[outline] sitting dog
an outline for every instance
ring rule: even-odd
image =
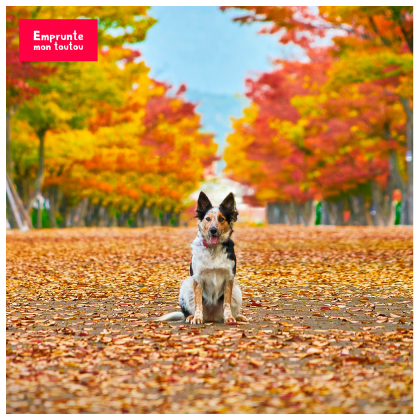
[[[218,207],[214,207],[204,193],[200,192],[196,210],[198,221],[198,227],[197,236],[191,244],[192,252],[192,261],[190,265],[190,276],[182,283],[179,296],[179,301],[182,312],[175,312],[159,317],[161,321],[186,321],[192,324],[200,324],[204,322],[219,322],[232,323],[247,320],[240,313],[242,302],[242,294],[239,286],[235,281],[234,277],[236,273],[236,257],[234,251],[234,243],[230,238],[233,232],[233,224],[237,219],[238,214],[234,197],[231,192]]]

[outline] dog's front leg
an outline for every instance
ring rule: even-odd
[[[233,277],[232,279],[227,280],[226,283],[224,295],[224,303],[223,307],[224,311],[224,319],[225,323],[227,323],[236,322],[236,321],[232,314],[231,307],[232,292],[234,281]]]
[[[191,324],[199,324],[203,323],[203,309],[202,296],[202,292],[203,292],[201,284],[194,280],[193,283],[194,298],[195,310],[194,317],[190,320]]]

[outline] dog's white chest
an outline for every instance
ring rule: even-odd
[[[192,263],[193,277],[200,282],[203,288],[203,298],[215,303],[223,295],[224,291],[225,282],[233,277],[234,260],[228,258],[226,253],[221,246],[214,249],[208,249],[198,244],[198,245],[193,242],[192,246],[193,252]]]

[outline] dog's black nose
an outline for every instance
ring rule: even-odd
[[[214,227],[209,228],[211,229],[209,230],[212,235],[215,235],[217,232],[217,228],[213,226]]]

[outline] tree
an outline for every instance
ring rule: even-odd
[[[26,99],[20,112],[20,117],[29,122],[39,138],[39,165],[34,190],[26,206],[30,209],[41,189],[43,181],[44,161],[44,142],[45,134],[48,130],[60,128],[63,124],[75,127],[80,127],[87,122],[87,114],[91,112],[92,102],[99,99],[106,101],[113,97],[111,85],[99,83],[101,79],[94,79],[101,71],[99,63],[75,62],[51,63],[44,67],[52,74],[52,69],[57,69],[47,83],[40,83],[38,73],[34,74],[32,64],[23,65],[20,79],[15,76],[15,69],[20,67],[15,64],[17,57],[18,19],[27,17],[34,18],[71,18],[86,17],[98,19],[98,43],[100,48],[106,46],[117,46],[126,43],[135,43],[143,40],[147,31],[155,22],[153,18],[147,16],[148,7],[99,7],[95,6],[77,7],[65,7],[33,6],[29,7],[7,7],[7,18],[10,23],[8,37],[11,48],[8,70],[8,97],[10,105],[7,110],[13,110],[13,98]],[[90,91],[80,90],[78,83],[81,74],[85,82],[89,82]],[[10,118],[8,118],[7,138],[9,146],[7,150],[10,152],[11,139],[10,134]],[[17,90],[20,85],[28,93],[26,97]],[[12,166],[11,154],[9,153],[9,171]],[[118,30],[123,30],[123,34],[117,34]],[[33,97],[33,93],[39,93],[37,97]],[[111,34],[109,29],[116,29]]]
[[[253,186],[257,200],[268,203],[268,212],[270,219],[282,221],[286,215],[291,223],[296,223],[300,214],[306,224],[309,219],[308,213],[313,207],[311,200],[323,198],[330,217],[337,224],[344,224],[343,212],[345,207],[349,208],[351,215],[350,223],[363,224],[370,222],[370,212],[372,197],[376,215],[372,223],[388,224],[391,213],[392,190],[398,186],[393,183],[389,176],[394,156],[401,160],[404,137],[404,112],[395,95],[390,95],[387,88],[391,81],[354,84],[350,86],[345,84],[337,90],[330,89],[328,75],[334,67],[334,61],[328,52],[311,50],[309,63],[278,61],[279,68],[256,79],[247,81],[248,95],[253,104],[245,110],[243,119],[235,120],[233,124],[234,132],[228,139],[230,146],[226,149],[227,171],[235,180]],[[277,217],[272,216],[272,212],[277,212]]]
[[[63,225],[111,225],[115,223],[126,225],[129,220],[138,225],[149,223],[176,223],[179,212],[185,207],[187,196],[196,189],[206,167],[215,159],[216,145],[211,134],[202,133],[199,116],[195,110],[195,105],[183,100],[184,85],[174,94],[171,87],[151,79],[144,63],[134,60],[139,55],[130,50],[113,47],[103,53],[101,73],[92,75],[97,80],[101,77],[118,84],[112,88],[120,99],[118,103],[99,100],[95,101],[93,113],[87,114],[87,128],[78,127],[64,121],[62,125],[46,133],[44,194],[49,197],[52,226],[58,209],[63,217]],[[113,83],[104,82],[110,89]],[[80,83],[85,83],[81,75]]]
[[[13,180],[13,161],[11,153],[11,118],[17,110],[20,103],[31,98],[38,93],[39,89],[30,84],[33,82],[45,82],[45,76],[51,74],[53,68],[38,63],[30,62],[23,62],[19,61],[18,32],[19,18],[28,18],[31,14],[23,7],[7,7],[6,30],[6,171]]]
[[[319,59],[323,53],[319,51],[313,62],[307,63],[282,61],[278,62],[279,68],[272,72],[263,74],[256,80],[248,79],[246,83],[248,88],[247,96],[253,101],[252,105],[245,110],[244,118],[234,121],[234,133],[228,137],[229,146],[226,150],[227,171],[238,181],[247,183],[255,189],[255,196],[259,202],[269,202],[269,210],[273,205],[277,212],[278,220],[283,220],[286,215],[290,223],[298,223],[301,216],[305,223],[309,223],[312,211],[312,201],[319,191],[319,187],[313,182],[314,176],[313,171],[315,166],[307,145],[304,134],[307,121],[301,117],[297,108],[291,102],[295,96],[317,91],[325,79],[325,72],[329,63]],[[241,150],[241,154],[237,154],[237,149]]]
[[[404,198],[405,222],[412,225],[412,90],[413,10],[411,6],[351,7],[320,7],[319,11],[313,8],[300,7],[247,6],[240,9],[246,9],[249,13],[234,19],[242,23],[249,23],[257,21],[271,23],[271,28],[264,27],[263,33],[280,33],[280,42],[287,43],[292,42],[304,48],[308,55],[316,48],[318,40],[329,35],[329,30],[334,29],[332,56],[334,58],[324,94],[330,90],[336,90],[338,95],[347,89],[359,90],[359,86],[382,85],[384,95],[388,95],[388,104],[404,111],[406,116],[405,133],[407,156],[405,165],[400,164],[395,147],[389,147],[391,172],[394,184],[402,190]],[[389,121],[382,126],[381,136],[391,144],[393,137],[389,131]],[[407,170],[407,181],[403,180]],[[380,121],[385,121],[383,115]]]

